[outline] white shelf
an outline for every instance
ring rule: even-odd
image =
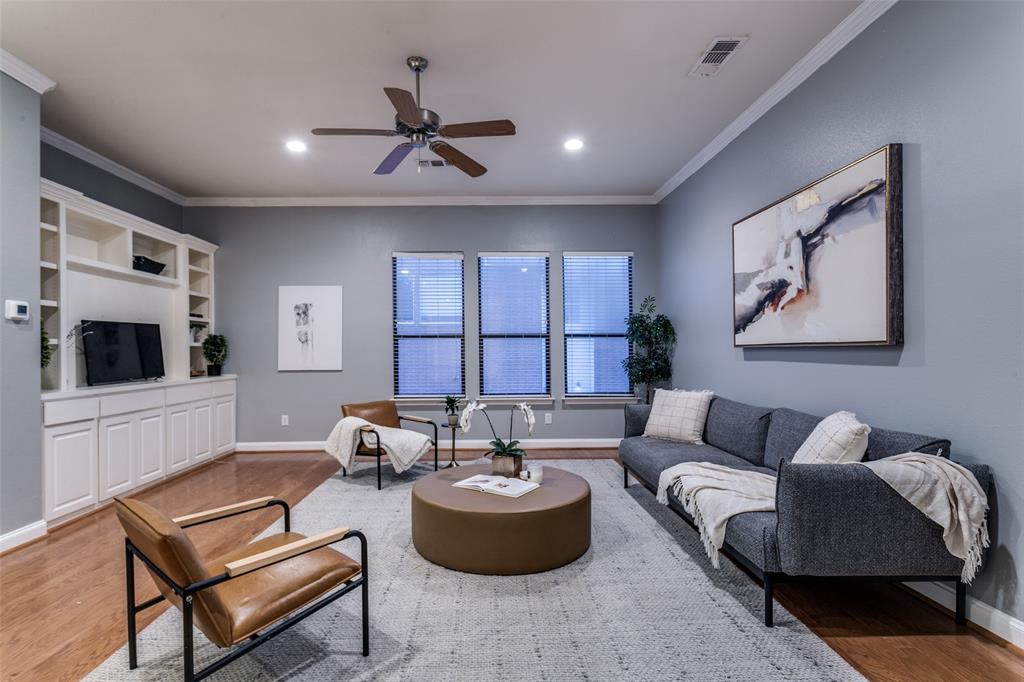
[[[59,231],[59,226],[51,225],[44,222],[40,224],[40,228],[45,231],[56,233],[60,232]]]
[[[58,303],[56,300],[46,299],[42,299],[40,302],[41,307],[58,308]]]
[[[48,340],[48,345],[52,346],[56,346],[59,345],[59,341],[52,338]]]
[[[40,267],[44,269],[57,270],[58,268],[57,264],[49,261],[41,260],[40,263]]]
[[[202,293],[197,291],[189,291],[189,295],[195,297],[206,299],[210,298],[209,294]]]
[[[210,274],[208,269],[193,265],[189,265],[189,271],[196,272],[204,274]]]
[[[200,348],[202,347],[202,343],[189,343],[190,347],[195,348]]]
[[[161,275],[154,275],[130,268],[114,265],[77,256],[68,255],[67,260],[67,267],[71,269],[112,278],[168,288],[176,288],[181,285],[176,279]]]

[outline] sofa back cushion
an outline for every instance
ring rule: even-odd
[[[764,466],[765,445],[772,409],[745,404],[716,396],[711,403],[705,427],[704,442],[759,466]]]
[[[765,447],[765,466],[778,470],[780,460],[790,460],[821,420],[821,417],[785,408],[780,408],[772,411]],[[871,427],[864,461],[873,461],[894,455],[912,451],[949,457],[951,444],[949,440],[930,436]]]

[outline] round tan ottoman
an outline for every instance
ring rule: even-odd
[[[491,474],[490,464],[444,469],[426,476],[413,486],[411,511],[412,537],[417,551],[431,562],[457,571],[494,575],[514,575],[541,572],[571,563],[586,552],[591,543],[591,490],[586,480],[572,473],[549,466],[544,466],[544,478],[541,488],[515,498],[452,487],[452,483],[480,474]]]

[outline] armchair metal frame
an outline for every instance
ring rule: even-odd
[[[377,489],[382,490],[382,457],[385,453],[382,450],[379,436],[373,426],[365,426],[360,430],[364,433],[373,433],[376,437],[376,446],[375,451],[359,453],[357,450],[357,456],[372,456],[376,458]],[[434,470],[438,471],[438,425],[433,420],[407,415],[398,415],[399,423],[403,420],[423,424],[429,424],[433,429],[433,436],[432,443],[434,454]],[[342,475],[347,477],[347,471],[345,467],[342,467]]]
[[[247,573],[232,576],[227,572],[184,586],[176,583],[137,548],[129,539],[125,539],[126,581],[129,669],[137,669],[137,631],[136,614],[165,600],[162,594],[139,604],[135,604],[134,557],[143,563],[181,599],[183,619],[184,682],[195,682],[207,677],[341,597],[362,586],[362,656],[369,656],[369,598],[367,578],[368,556],[366,539],[362,532],[350,529],[340,538],[270,562],[264,565],[276,564],[351,538],[359,539],[361,571],[337,588],[277,622],[263,632],[252,636],[244,643],[199,671],[195,670],[193,651],[193,596],[203,590],[224,583]],[[284,500],[261,497],[259,506],[232,505],[223,509],[238,509],[214,516],[217,510],[175,519],[183,529],[275,506],[283,508],[284,532],[290,531],[290,507]]]

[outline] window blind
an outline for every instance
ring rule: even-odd
[[[604,395],[628,395],[633,391],[621,362],[629,356],[630,348],[625,336],[627,317],[632,313],[632,254],[563,254],[564,335],[565,339],[565,390],[567,396]]]
[[[462,254],[395,254],[392,258],[394,395],[399,396],[436,396],[464,394],[464,270]]]
[[[480,336],[480,378],[482,395],[546,395],[550,394],[549,281],[549,263],[547,254],[481,254],[479,258]]]

